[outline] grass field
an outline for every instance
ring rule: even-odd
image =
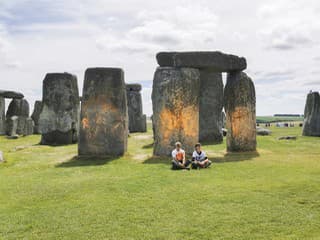
[[[0,165],[0,239],[193,239],[320,239],[320,138],[300,137],[301,128],[272,128],[273,132],[272,136],[258,137],[258,153],[225,154],[225,143],[217,145],[204,145],[205,149],[214,163],[210,169],[185,171],[170,171],[169,159],[152,158],[152,136],[150,131],[144,134],[132,134],[129,140],[129,151],[124,157],[116,159],[76,159],[76,145],[58,147],[38,146],[39,136],[24,137],[17,140],[10,140],[0,137],[0,149],[4,152],[7,162]],[[299,136],[296,141],[279,141],[276,137],[290,134]]]
[[[302,117],[281,117],[275,116],[277,117],[271,116],[257,116],[256,119],[257,123],[265,123],[282,122],[303,122],[304,118]]]

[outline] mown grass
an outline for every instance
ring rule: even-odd
[[[289,117],[271,116],[257,116],[256,119],[257,123],[264,123],[281,122],[303,122],[304,117]]]
[[[76,157],[76,145],[53,147],[38,145],[39,136],[24,137],[17,140],[10,140],[0,137],[0,149],[4,152],[7,162],[0,165],[0,239],[7,239],[320,239],[320,138],[300,137],[301,128],[272,128],[273,132],[272,136],[258,137],[258,153],[225,154],[225,144],[203,146],[214,163],[211,169],[187,171],[170,171],[169,159],[152,157],[152,138],[151,131],[144,134],[133,134],[129,139],[129,152],[122,158],[80,159]],[[283,135],[300,135],[296,141],[280,141],[276,138]]]

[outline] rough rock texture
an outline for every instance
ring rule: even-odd
[[[5,161],[4,156],[2,151],[0,151],[0,163],[6,162]]]
[[[130,133],[135,132],[146,132],[146,117],[147,116],[143,115],[142,100],[141,94],[140,92],[142,88],[140,84],[128,84],[126,85],[127,97],[128,113],[129,123],[129,129]]]
[[[154,146],[154,155],[159,156],[169,156],[174,147],[175,142],[180,141],[188,154],[192,153],[194,145],[199,140],[199,100],[200,78],[200,74],[197,69],[185,68],[159,67],[156,71],[154,76],[152,96],[153,112]]]
[[[5,99],[2,97],[0,97],[0,135],[4,135],[5,133]]]
[[[197,68],[201,69],[203,68],[212,70],[217,72],[221,72],[240,71],[246,69],[247,66],[245,58],[233,55],[225,54],[221,52],[215,51],[210,52],[161,52],[157,54],[156,58],[159,65],[163,67],[165,66],[176,67],[184,67]]]
[[[303,135],[304,136],[320,136],[320,97],[319,92],[313,92],[308,94],[306,103],[305,108],[304,114]]]
[[[78,147],[78,151],[79,155],[106,155],[115,156],[122,155],[127,151],[128,129],[128,116],[126,90],[124,79],[124,73],[122,69],[116,68],[91,68],[86,70],[85,75],[81,107],[81,118],[80,135]]]
[[[16,134],[23,135],[24,135],[24,131],[26,122],[26,120],[29,116],[29,104],[26,99],[12,99],[12,100],[9,105],[8,108],[6,115],[6,119],[10,119],[13,116],[17,116],[18,118],[18,122],[16,132]]]
[[[271,135],[272,131],[271,130],[259,127],[256,128],[257,135],[264,136],[266,136]]]
[[[24,129],[23,134],[25,136],[32,135],[34,130],[34,122],[32,118],[27,118],[26,120]]]
[[[252,81],[245,73],[241,72],[231,72],[233,73],[228,73],[226,87],[225,85],[224,97],[226,116],[226,125],[228,130],[227,137],[227,150],[232,152],[233,151],[256,151],[256,106],[255,89],[254,85]]]
[[[221,143],[223,140],[223,136],[222,131],[223,123],[222,114],[221,114],[223,107],[223,82],[221,73],[214,72],[206,70],[200,70],[200,89],[199,122],[199,141],[204,142]]]
[[[77,80],[76,76],[68,73],[48,73],[43,81],[43,90],[42,107],[38,123],[40,132],[42,133],[41,144],[50,145],[60,145],[69,144],[77,142],[78,137],[80,104]]]
[[[2,90],[0,90],[0,97],[8,98],[19,99],[23,99],[24,97],[25,96],[21,93],[12,91]]]
[[[33,113],[32,112],[31,118],[33,119],[34,123],[34,134],[40,134],[39,127],[39,120],[42,107],[42,101],[35,101]]]
[[[222,117],[221,115],[222,121],[222,125],[224,129],[226,125],[226,116],[225,112],[223,112],[221,113]]]
[[[6,135],[11,136],[13,136],[17,135],[18,119],[20,118],[17,116],[13,116],[6,119]]]

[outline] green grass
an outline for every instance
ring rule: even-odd
[[[300,135],[302,128],[272,128],[273,136],[258,137],[258,153],[225,154],[225,144],[203,146],[215,164],[209,169],[188,171],[170,171],[169,159],[152,158],[152,133],[134,134],[129,138],[129,151],[124,157],[116,159],[76,159],[76,145],[53,147],[37,145],[40,136],[23,137],[17,140],[10,140],[0,137],[0,149],[4,152],[7,162],[0,165],[0,239],[193,239],[320,239],[320,138],[300,137],[295,141],[279,141],[276,137],[284,135]]]
[[[303,122],[304,118],[302,117],[282,117],[266,116],[257,116],[256,119],[257,123],[265,123],[282,122]]]

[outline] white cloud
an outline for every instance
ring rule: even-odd
[[[200,5],[189,5],[187,6],[178,6],[169,8],[164,11],[152,10],[154,11],[142,11],[138,13],[135,20],[138,24],[125,33],[118,33],[113,29],[109,29],[101,36],[97,40],[97,45],[101,48],[113,51],[123,51],[133,53],[145,53],[154,55],[156,51],[163,50],[196,49],[212,49],[218,30],[218,17],[207,8]]]
[[[308,2],[301,0],[280,0],[261,6],[258,11],[258,16],[264,25],[261,26],[262,30],[259,31],[261,38],[266,44],[268,48],[280,50],[287,50],[310,47],[319,43],[317,39],[320,33],[320,23],[318,20],[318,1],[314,0],[309,0]]]

